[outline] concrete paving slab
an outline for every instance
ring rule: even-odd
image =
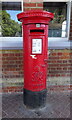
[[[70,92],[48,92],[47,95],[46,107],[38,109],[29,109],[25,107],[27,106],[24,106],[23,101],[23,93],[11,93],[11,94],[9,93],[3,94],[2,99],[2,118],[70,118]]]

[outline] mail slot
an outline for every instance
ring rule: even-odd
[[[47,70],[47,63],[48,57],[47,53],[48,49],[48,27],[49,21],[51,21],[53,19],[54,15],[52,13],[40,10],[31,10],[29,11],[23,12],[17,15],[18,20],[22,22],[23,28],[23,43],[24,65],[24,90],[23,94],[24,102],[25,105],[31,108],[36,108],[45,106],[46,102],[46,98],[47,90],[46,86]]]
[[[44,30],[38,29],[33,29],[29,31],[31,32],[29,33],[34,33],[32,34],[36,33],[39,34],[37,33],[41,34],[39,33],[44,33]]]

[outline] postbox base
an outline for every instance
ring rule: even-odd
[[[24,89],[23,95],[23,99],[24,103],[26,106],[26,107],[31,108],[39,108],[42,107],[40,108],[45,107],[46,101],[47,90],[45,89],[41,91],[37,92],[34,92]]]

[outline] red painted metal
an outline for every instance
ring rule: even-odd
[[[34,11],[33,10],[29,11],[23,12],[17,15],[19,21],[20,20],[22,22],[23,28],[23,43],[24,59],[24,89],[26,89],[32,91],[41,91],[45,89],[46,89],[46,83],[47,69],[48,65],[47,67],[48,54],[47,56],[48,44],[48,25],[49,21],[51,21],[53,19],[54,15],[52,13],[40,10],[36,10]],[[34,40],[38,39],[42,41],[41,46],[42,44],[42,49],[41,53],[33,53],[32,50],[33,45],[32,47],[33,38]],[[41,26],[37,26],[37,24],[39,25]]]

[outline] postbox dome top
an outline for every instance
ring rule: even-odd
[[[19,21],[21,21],[25,18],[29,18],[27,19],[38,17],[46,18],[50,18],[50,20],[52,20],[54,16],[54,14],[53,13],[41,10],[31,10],[27,11],[17,14],[17,17]]]

